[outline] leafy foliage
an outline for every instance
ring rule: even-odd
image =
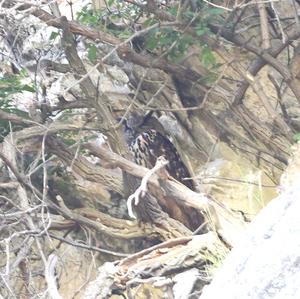
[[[147,35],[145,39],[145,46],[148,50],[156,52],[159,55],[163,55],[165,54],[167,58],[175,62],[182,58],[188,48],[191,44],[193,40],[191,35],[185,34],[183,35],[176,31],[171,27],[167,27],[159,29],[157,28],[150,31]]]
[[[92,63],[95,62],[97,55],[97,49],[95,45],[93,44],[88,44],[88,57],[89,59]]]
[[[59,37],[59,33],[54,31],[52,31],[50,35],[50,39],[49,37],[50,40],[55,40],[58,35]]]
[[[204,66],[204,67],[208,68],[210,66],[216,66],[216,60],[214,55],[210,47],[206,45],[205,44],[202,48],[201,54],[199,55],[199,59],[200,59]]]
[[[17,108],[15,104],[12,100],[14,95],[21,93],[25,91],[30,92],[35,92],[35,89],[31,86],[27,84],[23,84],[21,81],[26,75],[25,71],[20,74],[21,75],[7,76],[0,77],[0,109],[7,112],[15,114],[22,117],[26,117],[27,113]],[[3,137],[7,135],[9,131],[9,122],[5,120],[0,120],[0,141],[2,141]]]
[[[77,14],[77,19],[80,23],[111,33],[120,38],[127,38],[133,33],[129,28],[115,26],[115,22],[126,19],[127,20],[132,20],[138,12],[134,5],[123,5],[118,0],[115,4],[115,1],[107,1],[108,8],[107,9],[98,10],[94,10],[88,7],[82,8],[84,9]],[[113,9],[108,9],[113,5],[117,6]]]
[[[21,83],[21,79],[25,76],[19,75],[21,76],[8,76],[0,77],[0,104],[1,108],[4,107],[9,107],[6,105],[9,105],[9,101],[12,95],[18,93],[25,91],[31,92],[35,92],[35,89],[31,86],[30,85]]]
[[[295,142],[299,142],[300,140],[300,132],[296,133],[293,137],[293,139]]]
[[[93,27],[97,27],[99,23],[99,19],[102,17],[102,13],[101,12],[97,12],[93,10],[88,8],[89,7],[84,7],[77,15],[77,19],[80,23]]]
[[[223,10],[203,5],[202,1],[198,1],[199,7],[199,11],[186,10],[182,12],[182,17],[186,22],[186,28],[177,28],[174,26],[156,28],[149,31],[145,37],[145,45],[146,49],[160,56],[162,55],[166,57],[171,61],[178,62],[184,57],[188,49],[192,45],[198,45],[200,52],[199,59],[205,68],[214,68],[218,66],[213,52],[209,45],[200,40],[202,36],[211,34],[208,22],[214,20],[218,22],[222,22],[221,14]],[[173,6],[168,9],[169,14],[176,16],[178,12],[178,6]],[[157,20],[154,18],[148,18],[143,24],[147,26],[154,24]]]
[[[222,22],[222,16],[223,10],[209,6],[201,0],[196,1],[197,7],[196,12],[189,9],[181,10],[179,4],[167,6],[166,11],[173,16],[177,16],[180,10],[181,17],[186,23],[186,28],[177,28],[173,25],[167,26],[161,26],[148,31],[142,38],[142,47],[154,54],[165,58],[172,62],[177,63],[183,59],[191,45],[198,45],[200,54],[199,60],[205,68],[209,69],[218,67],[213,51],[209,46],[201,40],[201,37],[211,33],[208,23],[212,21]],[[77,16],[77,20],[84,24],[113,34],[121,39],[126,39],[131,36],[136,29],[133,25],[128,27],[128,24],[137,24],[139,19],[142,18],[142,28],[146,29],[152,25],[159,22],[155,16],[143,13],[143,9],[137,5],[133,5],[119,1],[111,0],[106,2],[106,7],[100,10],[94,10],[88,6],[83,9]],[[94,62],[96,58],[96,47],[88,43],[88,57],[91,62]]]

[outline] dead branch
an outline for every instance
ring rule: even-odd
[[[23,118],[16,115],[15,114],[6,112],[1,109],[0,110],[0,119],[3,120],[10,121],[14,123],[27,126],[30,125],[37,125],[38,123],[29,119]]]
[[[292,137],[291,134],[291,130],[289,127],[282,118],[275,110],[270,103],[267,96],[264,91],[262,86],[259,81],[260,80],[256,80],[249,74],[247,74],[246,77],[249,82],[251,82],[251,86],[258,96],[260,100],[263,104],[266,110],[270,116],[271,118],[278,126],[285,135],[291,141]]]
[[[83,298],[104,298],[110,294],[115,289],[124,289],[124,286],[132,287],[146,282],[149,276],[161,283],[155,284],[157,288],[161,288],[165,284],[163,283],[167,278],[172,279],[176,274],[184,269],[189,269],[195,267],[199,268],[205,264],[205,252],[208,251],[215,254],[216,258],[220,254],[224,254],[228,251],[220,242],[215,234],[209,233],[204,235],[177,239],[160,244],[128,257],[115,264],[107,263],[103,266],[99,268],[99,274],[95,281],[91,282]],[[109,282],[109,294],[106,287]]]
[[[299,38],[300,34],[300,33],[296,31],[297,32],[291,33],[290,33],[286,40],[276,47],[272,47],[269,51],[269,52],[272,56],[276,58],[284,49],[286,49],[292,41]],[[245,79],[237,90],[234,97],[233,106],[241,103],[245,93],[247,89],[250,85],[248,81]],[[249,72],[254,76],[268,63],[260,57],[258,57],[253,61],[248,69],[248,73]]]
[[[91,278],[93,266],[101,260],[92,251],[118,256],[118,252],[138,252],[118,262],[105,264],[100,270],[96,281],[90,284],[83,298],[107,298],[115,291],[127,291],[129,298],[142,297],[137,291],[147,284],[161,290],[164,296],[185,298],[199,296],[191,293],[194,283],[201,277],[202,286],[210,279],[207,270],[211,263],[216,264],[228,251],[218,237],[232,246],[241,239],[247,225],[240,216],[212,197],[194,192],[154,169],[150,170],[131,162],[114,117],[126,110],[123,103],[130,102],[131,94],[124,100],[111,98],[99,88],[102,76],[115,80],[119,84],[127,84],[131,92],[135,92],[130,108],[148,109],[150,103],[155,117],[170,117],[173,111],[174,123],[183,128],[181,140],[174,132],[173,137],[185,145],[179,147],[192,163],[191,168],[196,171],[208,160],[226,157],[220,151],[230,146],[244,153],[263,171],[271,171],[270,178],[276,182],[289,157],[292,132],[300,125],[297,118],[281,118],[254,77],[263,66],[270,65],[270,71],[281,77],[282,86],[277,85],[276,91],[287,90],[281,93],[283,105],[290,88],[299,101],[300,57],[297,43],[300,33],[292,31],[299,22],[295,11],[282,17],[272,1],[267,4],[262,1],[221,5],[207,1],[203,6],[195,1],[177,1],[158,2],[147,0],[143,4],[130,0],[125,1],[138,7],[137,19],[120,25],[105,15],[105,26],[124,29],[132,35],[122,40],[105,30],[93,29],[60,16],[57,3],[51,5],[57,12],[52,15],[42,9],[50,4],[35,5],[13,0],[1,2],[2,19],[15,24],[7,31],[2,22],[0,33],[5,42],[10,42],[5,53],[9,63],[18,63],[17,67],[10,66],[7,74],[14,74],[23,66],[23,53],[14,54],[32,37],[26,31],[24,41],[19,35],[26,28],[13,23],[34,16],[46,24],[62,30],[52,45],[59,44],[59,62],[37,61],[44,56],[44,49],[35,49],[43,54],[37,54],[35,73],[36,108],[43,110],[50,102],[47,112],[62,110],[62,117],[70,118],[63,110],[82,108],[91,116],[86,122],[74,119],[66,124],[55,120],[53,115],[42,125],[0,110],[0,119],[10,126],[11,133],[0,147],[0,166],[5,174],[1,177],[0,216],[4,222],[3,239],[0,244],[4,259],[0,287],[5,286],[9,295],[16,298],[19,294],[28,297],[33,294],[35,280],[30,280],[32,273],[46,272],[46,281],[42,280],[44,291],[54,298],[61,298],[55,280],[54,267],[48,249],[58,251],[69,243],[68,250],[83,252],[90,251],[92,262],[85,283]],[[256,108],[243,105],[242,100],[249,85],[253,87],[276,126],[271,126],[252,111]],[[75,77],[76,83],[63,86],[64,94],[59,97],[59,104],[52,106],[53,72],[60,72],[59,77]],[[214,232],[194,237],[187,220],[195,218],[193,212],[206,218],[203,222]],[[145,44],[144,36],[154,29],[158,31],[156,43],[165,42],[164,31],[167,27],[173,37],[166,40],[166,47],[157,47],[152,53]],[[82,55],[76,36],[97,48],[95,65],[89,69],[85,62],[86,52]],[[81,140],[91,136],[82,130],[97,130],[107,135],[109,141],[106,147],[88,143],[81,147]],[[202,45],[208,49],[208,56],[214,52],[217,62],[207,69],[202,65],[206,54]],[[132,194],[128,201],[129,212],[132,216],[133,204],[139,222],[126,220],[126,196]],[[223,9],[222,22],[215,18],[207,19],[213,6]],[[87,149],[100,159],[100,166],[89,162],[82,150]],[[75,150],[62,139],[71,134],[79,139]],[[138,245],[122,250],[111,251],[102,248],[122,247],[121,240]],[[172,60],[171,52],[183,47],[182,58]],[[248,79],[243,77],[253,53],[256,58],[250,66]],[[234,76],[226,67],[221,73],[218,65],[225,62],[234,70]],[[77,233],[74,228],[79,229],[85,240],[84,246],[77,241]],[[268,18],[275,24],[271,46]],[[70,94],[79,100],[68,102],[62,97]],[[122,78],[118,81],[118,74],[113,73],[111,66],[117,66]],[[149,26],[140,20],[146,18],[157,23]],[[201,34],[202,26],[205,32],[210,27],[215,34]],[[235,64],[243,68],[241,76],[234,69]],[[255,6],[259,8],[261,36],[259,40],[259,20]],[[79,87],[84,95],[77,95],[74,86]],[[68,64],[60,64],[62,57],[67,57]],[[162,240],[168,242],[144,249]],[[94,70],[100,75],[95,84]],[[211,84],[209,76],[219,78]],[[176,16],[170,13],[169,8],[176,10]],[[22,284],[20,292],[15,282]],[[276,57],[286,49],[287,54]],[[199,45],[194,48],[194,37]],[[41,78],[46,80],[39,87]],[[66,56],[61,51],[62,44]],[[263,48],[258,46],[262,40]],[[21,131],[12,132],[16,128]]]
[[[156,188],[158,194],[167,194],[169,198],[175,200],[181,204],[191,207],[210,215],[215,230],[222,235],[222,236],[228,243],[233,245],[240,235],[245,227],[245,224],[232,213],[220,206],[218,204],[202,194],[197,194],[182,184],[169,180],[164,180],[162,187],[159,178],[156,174],[149,178],[148,182],[154,187]],[[97,147],[93,143],[88,143],[83,145],[83,146],[91,151],[95,155],[109,162],[119,166],[123,170],[137,177],[142,178],[148,173],[148,169],[138,165],[123,158],[118,155],[103,148]]]
[[[46,282],[47,280],[49,294],[52,299],[62,299],[58,291],[56,283],[55,271],[55,267],[57,262],[57,256],[54,255],[54,254],[50,254],[48,258],[45,270],[45,276]]]
[[[300,100],[300,86],[298,80],[294,78],[289,68],[282,64],[279,60],[275,59],[269,51],[263,51],[259,48],[249,43],[242,38],[223,28],[218,27],[211,24],[212,31],[220,33],[222,37],[232,42],[238,46],[244,48],[250,52],[255,54],[266,62],[281,74],[293,92],[299,102]],[[297,32],[296,35],[299,36],[300,32]]]
[[[139,202],[139,200],[143,198],[146,192],[148,191],[147,184],[151,176],[157,172],[168,164],[168,162],[162,155],[160,158],[159,156],[154,167],[146,173],[141,182],[141,184],[138,188],[134,193],[135,194],[130,195],[127,201],[127,203],[128,213],[131,218],[136,218],[133,212],[132,205],[132,201],[134,201],[134,205],[137,206]]]
[[[74,155],[73,151],[67,147],[64,143],[54,139],[47,138],[46,141],[49,151],[59,157],[67,166],[71,165],[74,171],[80,176],[108,187],[122,194],[123,190],[121,179],[116,173],[114,173],[107,169],[104,171],[99,165],[97,167],[82,157],[77,158],[72,165]],[[13,137],[20,148],[22,144],[25,140],[30,140],[33,138],[45,136],[45,127],[46,129],[46,133],[50,136],[53,134],[63,131],[69,131],[82,129],[85,130],[95,130],[94,126],[86,126],[84,122],[77,121],[76,123],[69,123],[71,124],[56,122],[51,123],[47,126],[33,126],[14,133]]]
[[[114,277],[117,271],[117,268],[113,263],[107,262],[98,270],[98,274],[97,277],[94,281],[90,282],[82,298],[85,299],[108,298],[108,296],[110,296],[112,291],[112,287],[114,283]]]
[[[182,66],[170,63],[163,59],[158,59],[154,60],[150,57],[145,56],[137,53],[133,51],[129,46],[123,46],[119,47],[117,51],[119,56],[123,59],[145,67],[155,68],[166,71],[166,72],[175,74],[185,80],[189,80],[196,81],[201,79],[201,76],[196,72]],[[70,31],[75,34],[79,34],[87,37],[95,41],[99,40],[108,44],[113,45],[117,45],[121,43],[120,40],[104,32],[97,31],[87,27],[79,24],[73,21],[68,21],[68,26],[70,27]],[[53,26],[60,29],[62,28],[61,22],[55,17],[43,10],[36,6],[28,3],[23,5],[18,8],[19,11],[30,9],[30,13],[38,18],[50,26]]]
[[[126,254],[118,252],[117,252],[110,250],[108,250],[101,248],[93,246],[86,245],[76,242],[69,240],[65,238],[60,237],[51,233],[49,233],[49,236],[54,239],[56,239],[72,246],[85,249],[87,250],[91,250],[97,252],[108,254],[114,256],[122,257],[126,257],[130,254]]]
[[[265,4],[260,2],[257,0],[256,1],[260,17],[261,34],[262,44],[262,48],[264,49],[268,49],[271,47],[270,40],[269,32],[268,27],[268,23],[267,14],[265,8]]]
[[[151,239],[151,235],[155,234],[151,228],[147,225],[143,228],[139,227],[136,222],[134,223],[130,221],[126,220],[116,219],[98,211],[94,210],[90,211],[84,209],[82,213],[78,210],[73,211],[66,207],[61,206],[59,207],[53,203],[48,202],[49,206],[54,208],[62,215],[66,218],[74,221],[79,224],[87,226],[99,232],[109,236],[128,239],[132,238],[136,238],[148,235]],[[111,221],[109,223],[108,219]]]

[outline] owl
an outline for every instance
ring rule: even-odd
[[[193,181],[190,178],[191,176],[187,168],[183,162],[177,150],[169,138],[161,133],[161,125],[158,125],[158,121],[152,117],[150,122],[147,118],[140,118],[140,116],[132,116],[127,121],[123,121],[123,127],[125,139],[134,158],[136,163],[148,168],[153,168],[158,157],[162,156],[169,161],[166,167],[168,174],[175,179],[193,190],[195,189]],[[156,124],[155,126],[151,126],[151,122]]]
[[[164,156],[169,162],[166,167],[167,174],[180,182],[192,190],[195,190],[194,182],[190,178],[190,174],[187,168],[183,162],[177,150],[169,138],[163,134],[163,130],[162,126],[157,119],[149,116],[143,117],[133,115],[126,121],[122,121],[124,136],[127,143],[136,163],[148,168],[153,168],[159,156]],[[171,217],[178,220],[192,230],[197,230],[205,222],[202,214],[193,208],[179,205],[174,201],[166,201],[165,206],[162,207]]]

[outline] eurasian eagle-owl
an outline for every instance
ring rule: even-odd
[[[151,169],[155,164],[158,157],[163,156],[169,161],[166,167],[168,174],[185,185],[192,190],[195,190],[194,183],[188,170],[175,147],[168,137],[164,136],[162,126],[157,119],[148,114],[146,117],[141,116],[137,114],[132,114],[127,120],[122,122],[123,126],[124,136],[130,150],[134,157],[136,163]],[[196,230],[205,223],[204,215],[192,207],[178,205],[175,201],[167,201],[163,209],[165,211],[173,218],[178,220],[192,230]]]
[[[158,157],[163,156],[169,161],[168,165],[166,167],[168,174],[194,191],[194,186],[193,182],[190,178],[191,176],[187,168],[183,162],[178,152],[170,139],[161,133],[161,129],[159,129],[158,120],[153,117],[148,118],[133,114],[128,120],[123,120],[123,126],[125,139],[129,147],[129,149],[133,155],[136,163],[151,169],[155,164]],[[152,128],[154,127],[153,122],[157,129]]]

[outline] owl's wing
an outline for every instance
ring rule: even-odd
[[[186,180],[186,178],[190,178],[190,174],[187,168],[184,164],[182,160],[175,147],[169,139],[157,131],[153,130],[149,130],[138,135],[130,147],[135,159],[137,164],[142,165],[146,167],[151,168],[155,165],[156,161],[159,156],[164,156],[169,162],[166,168],[170,176],[174,177],[174,178],[182,183],[194,191],[194,185],[192,180]]]

